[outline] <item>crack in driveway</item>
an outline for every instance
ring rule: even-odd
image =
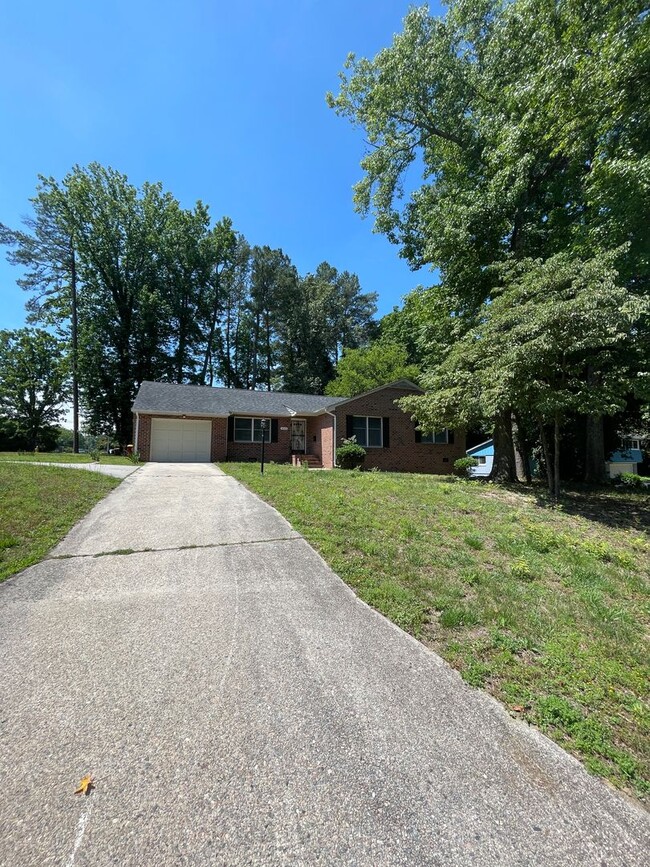
[[[303,537],[299,535],[292,535],[283,537],[275,537],[264,539],[221,542],[202,544],[191,544],[158,548],[148,547],[137,549],[118,549],[93,553],[52,555],[43,559],[50,561],[55,560],[83,559],[116,556],[128,556],[133,554],[181,551],[197,549],[205,549],[256,545],[289,541],[303,541]]]

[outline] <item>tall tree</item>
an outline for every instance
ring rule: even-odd
[[[71,367],[71,390],[73,414],[73,453],[79,453],[79,388],[78,365],[79,350],[78,339],[78,261],[73,220],[69,211],[64,191],[54,179],[40,176],[36,196],[31,199],[34,215],[24,219],[25,231],[10,229],[0,223],[0,243],[11,247],[8,257],[10,263],[24,268],[24,275],[18,281],[19,286],[33,294],[27,304],[30,320],[56,326],[69,339]]]
[[[13,331],[0,331],[0,416],[14,423],[18,434],[24,437],[30,450],[36,450],[48,435],[51,439],[64,412],[63,404],[69,395],[69,371],[65,350],[65,343],[43,329],[25,329]]]
[[[403,400],[403,407],[413,410],[426,427],[473,425],[483,417],[499,418],[503,408],[515,407],[537,425],[544,452],[550,492],[556,499],[559,493],[560,442],[563,422],[572,414],[612,414],[625,407],[626,397],[635,379],[640,361],[634,335],[639,318],[650,311],[650,303],[635,297],[618,284],[613,256],[603,256],[579,263],[562,252],[548,260],[526,260],[508,266],[502,289],[495,290],[472,324],[452,345],[450,351],[423,379],[430,389],[424,398]],[[585,382],[585,369],[588,364],[599,370],[599,384]]]
[[[356,348],[366,345],[377,330],[373,317],[376,312],[376,293],[362,293],[357,275],[340,271],[323,261],[313,273],[308,274],[293,285],[289,284],[279,298],[278,317],[278,385],[286,390],[320,394],[335,374],[335,366],[345,348]]]
[[[442,279],[435,308],[451,322],[433,326],[433,339],[441,341],[431,354],[448,357],[456,341],[470,334],[480,312],[513,273],[494,266],[530,260],[548,260],[561,251],[576,263],[597,262],[625,241],[630,244],[618,263],[619,283],[635,296],[647,296],[650,273],[648,239],[638,215],[650,216],[650,186],[648,182],[650,23],[644,3],[631,0],[595,0],[586,16],[582,0],[540,4],[534,0],[453,0],[444,19],[430,17],[427,7],[412,10],[405,19],[403,32],[372,60],[348,58],[339,95],[328,97],[331,107],[363,128],[371,148],[362,161],[365,176],[355,189],[355,204],[362,213],[374,211],[376,228],[400,246],[400,253],[413,267],[429,264],[439,267]],[[503,406],[494,417],[497,473],[505,479],[514,477],[511,425],[513,406]],[[407,170],[422,170],[422,182],[407,197],[403,180]],[[641,316],[635,327],[636,341],[648,345],[647,317]],[[459,380],[464,375],[461,355],[457,355]]]
[[[275,341],[277,330],[276,314],[279,307],[279,299],[292,293],[296,284],[297,273],[288,256],[278,249],[274,250],[266,246],[252,248],[250,302],[254,331],[253,335],[254,349],[252,383],[253,389],[260,383],[270,392],[276,374]]]
[[[251,372],[251,347],[250,330],[247,325],[249,290],[250,286],[251,247],[241,234],[234,233],[234,244],[227,244],[229,262],[227,267],[223,267],[219,276],[219,285],[221,298],[220,305],[221,314],[219,319],[215,318],[215,331],[213,337],[213,350],[210,354],[207,382],[211,384],[216,380],[221,381],[226,387],[247,388]]]
[[[240,242],[233,229],[231,219],[224,216],[201,242],[202,265],[207,271],[207,279],[201,290],[198,314],[205,318],[203,361],[199,381],[212,385],[219,369],[223,367],[224,355],[218,327],[221,318],[227,306],[224,282],[236,266]]]
[[[131,436],[131,408],[135,384],[142,379],[155,379],[166,363],[166,317],[159,314],[167,309],[163,262],[160,248],[175,201],[159,184],[144,184],[141,191],[130,184],[124,175],[95,163],[84,169],[78,167],[65,179],[66,197],[74,221],[81,275],[84,286],[82,308],[85,314],[81,337],[85,344],[84,386],[90,410],[90,423],[97,427],[107,423],[113,426],[119,443],[126,444]]]

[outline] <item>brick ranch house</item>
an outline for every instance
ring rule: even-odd
[[[456,459],[465,456],[465,432],[447,431],[426,435],[416,429],[416,423],[395,404],[396,399],[422,391],[409,380],[399,380],[352,398],[347,398],[173,384],[144,381],[132,406],[134,417],[134,447],[144,461],[176,461],[211,462],[227,460],[247,461],[259,459],[262,434],[262,419],[266,419],[265,448],[266,460],[278,462],[308,462],[310,466],[332,468],[335,463],[335,450],[343,438],[354,435],[367,451],[364,467],[392,471],[446,474],[450,472]]]

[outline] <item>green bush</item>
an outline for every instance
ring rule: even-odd
[[[643,484],[643,479],[640,475],[633,473],[622,473],[619,477],[620,482],[624,485],[634,488],[641,488]]]
[[[455,461],[453,467],[453,472],[457,477],[467,479],[471,477],[470,470],[479,464],[475,457],[469,457],[460,458]]]
[[[337,465],[344,469],[354,469],[362,466],[366,456],[366,450],[358,444],[351,442],[344,442],[336,451]]]

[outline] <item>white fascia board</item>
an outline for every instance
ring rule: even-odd
[[[183,412],[168,410],[149,410],[151,409],[144,410],[140,409],[136,411],[142,416],[145,415],[154,417],[163,416],[185,418],[196,418],[200,419],[221,418],[228,418],[228,414],[200,413],[195,413],[187,411]]]

